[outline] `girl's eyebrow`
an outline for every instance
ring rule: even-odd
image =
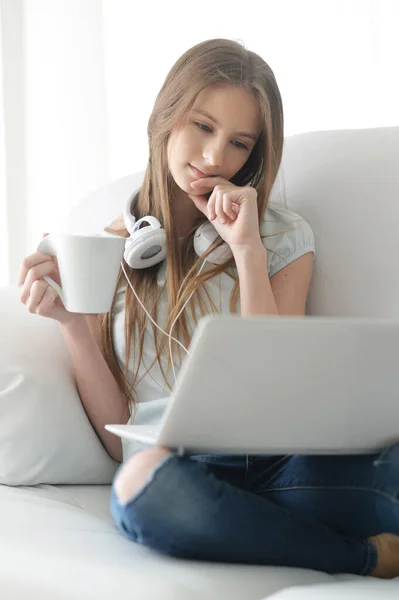
[[[245,137],[252,140],[252,141],[256,142],[258,136],[255,134],[244,132],[235,132],[233,135],[244,137]],[[208,118],[212,121],[218,126],[220,126],[220,123],[211,115],[207,112],[203,110],[200,110],[196,109],[195,112],[204,116]]]

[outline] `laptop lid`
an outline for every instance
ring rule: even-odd
[[[172,448],[181,448],[192,453],[275,453],[279,454],[310,453],[370,453],[399,439],[399,321],[388,319],[322,317],[272,316],[246,317],[230,316],[205,316],[199,323],[190,345],[191,356],[186,359],[181,369],[156,443]]]

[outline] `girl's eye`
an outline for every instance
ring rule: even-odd
[[[238,148],[241,149],[248,150],[248,147],[244,144],[241,142],[237,141],[232,143]]]
[[[212,130],[208,126],[198,122],[193,123],[202,130],[205,131],[209,132]]]
[[[212,132],[212,129],[206,125],[202,123],[198,122],[194,122],[195,125],[200,129],[205,132]],[[233,141],[232,143],[236,148],[241,149],[248,151],[248,147],[243,143],[238,141]]]

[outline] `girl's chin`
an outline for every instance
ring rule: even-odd
[[[176,173],[176,177],[174,177],[172,172],[172,177],[176,186],[182,191],[187,194],[191,194],[193,192],[193,188],[191,187],[191,183],[196,180],[191,172],[189,167],[185,170],[184,168],[180,170]]]
[[[192,193],[193,192],[193,188],[191,186],[192,179],[181,177],[180,179],[176,181],[177,186],[184,192],[188,194]]]

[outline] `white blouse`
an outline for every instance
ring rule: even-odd
[[[313,231],[305,219],[292,211],[269,203],[261,227],[262,242],[267,249],[268,267],[268,274],[270,278],[288,264],[308,252],[313,252],[315,259],[315,243]],[[170,391],[164,381],[157,360],[147,375],[144,366],[148,367],[153,363],[156,355],[151,322],[147,326],[148,334],[144,340],[143,355],[144,365],[141,364],[135,389],[138,404],[134,424],[158,424],[167,404]],[[114,311],[113,340],[117,358],[121,367],[125,368],[125,343],[124,339],[125,293],[127,283],[125,281],[118,290]],[[223,273],[206,282],[207,291],[221,314],[230,314],[229,303],[234,281],[229,275]],[[163,329],[165,329],[167,305],[166,288],[159,299],[157,324]],[[124,458],[142,448],[141,444],[123,441],[123,450]],[[132,350],[129,365],[129,380],[132,381],[137,365],[135,354]],[[173,344],[175,372],[177,376],[180,365],[176,344]],[[165,284],[165,261],[158,274],[158,286]],[[186,315],[191,336],[195,328],[195,321],[189,318],[190,312]],[[171,370],[168,375],[168,381],[171,389],[175,381]],[[160,359],[166,373],[167,355]],[[196,315],[198,321],[202,317],[198,308]],[[236,311],[240,312],[240,303],[238,298]],[[203,271],[214,267],[206,264]],[[171,335],[176,336],[173,330]],[[164,335],[159,331],[159,336]]]

